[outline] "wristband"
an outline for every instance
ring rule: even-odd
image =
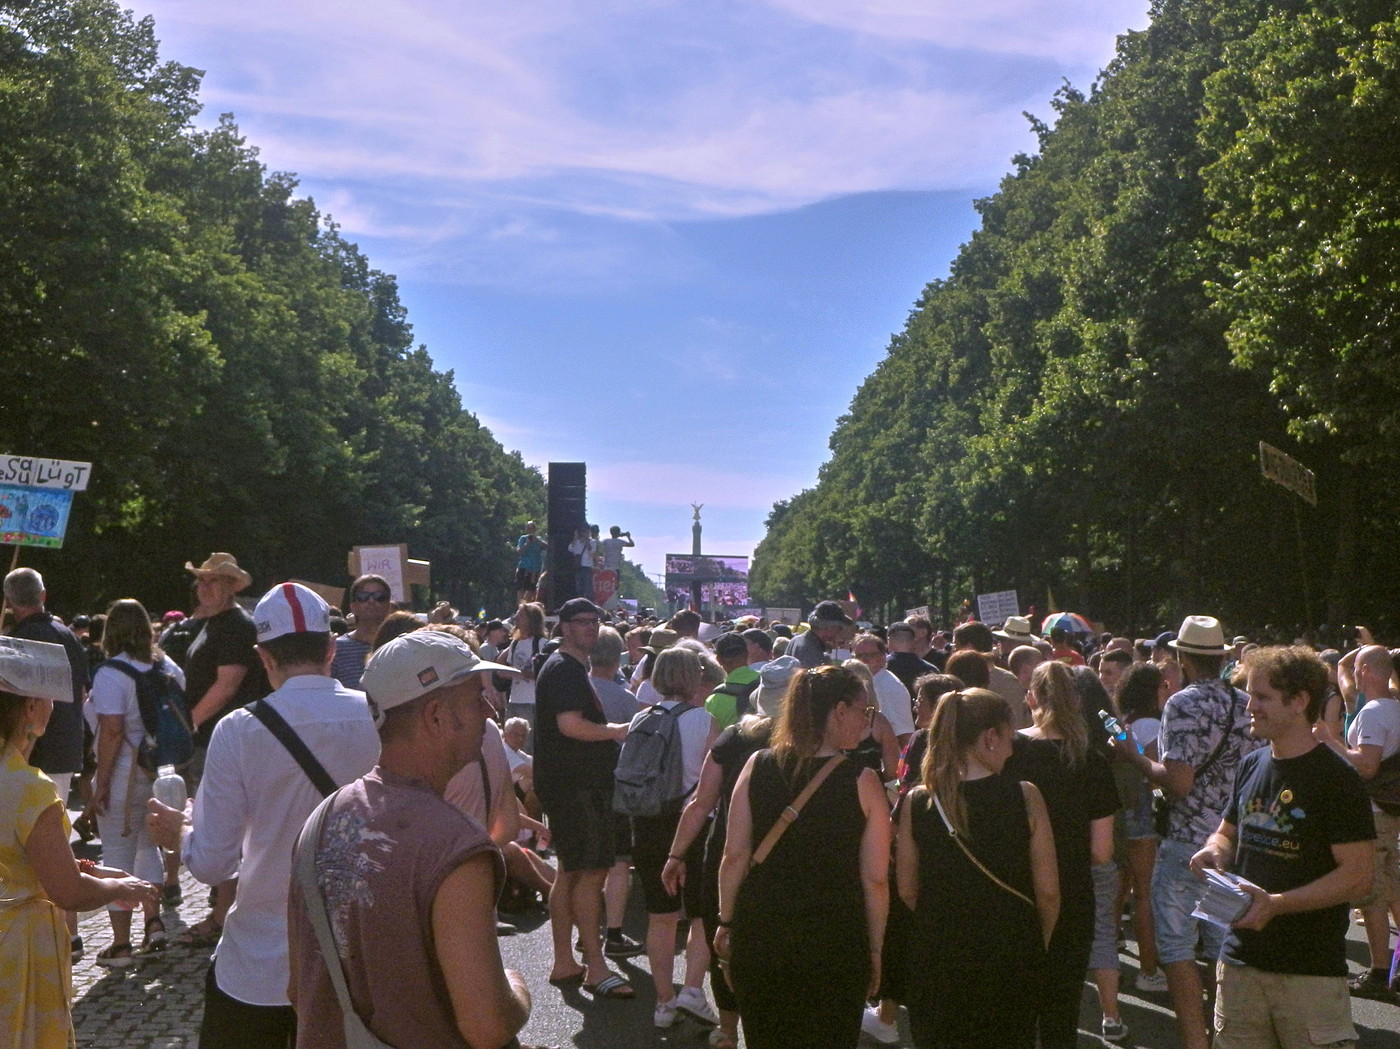
[[[674,854],[670,854],[667,858],[669,862],[672,860],[680,862],[684,862],[684,857]]]
[[[721,919],[717,919],[716,924],[718,928],[732,928],[732,923],[733,922]]]

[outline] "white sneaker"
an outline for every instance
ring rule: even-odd
[[[881,1044],[886,1045],[892,1045],[898,1042],[900,1037],[897,1025],[884,1022],[880,1017],[878,1008],[867,1006],[863,1012],[861,1027],[862,1032]]]
[[[653,1020],[655,1028],[664,1029],[672,1027],[678,1019],[678,1000],[674,998],[667,1002],[658,1002],[655,1007]]]
[[[669,1004],[698,1021],[709,1026],[716,1026],[719,1022],[719,1017],[709,1004],[702,989],[687,987],[683,987],[675,999]]]
[[[1166,993],[1169,988],[1164,972],[1159,969],[1151,973],[1139,971],[1135,981],[1135,988],[1140,991],[1152,993]]]

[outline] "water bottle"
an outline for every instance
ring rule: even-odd
[[[1101,710],[1099,714],[1105,729],[1111,737],[1120,742],[1126,742],[1128,738],[1128,733],[1115,716],[1107,710]]]
[[[158,769],[158,775],[152,787],[152,793],[156,800],[178,811],[183,814],[187,801],[187,789],[183,777],[178,773],[173,765],[160,765]],[[162,853],[171,854],[172,850],[162,849]]]

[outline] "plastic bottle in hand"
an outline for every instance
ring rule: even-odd
[[[1113,714],[1105,710],[1101,710],[1099,714],[1105,729],[1114,739],[1120,742],[1125,742],[1129,739],[1128,732]],[[1141,746],[1137,748],[1141,753]]]
[[[186,784],[183,778],[172,765],[163,765],[158,767],[158,775],[152,787],[152,793],[156,800],[183,813],[188,799]],[[171,850],[161,850],[168,854]]]

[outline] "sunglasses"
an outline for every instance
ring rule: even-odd
[[[385,603],[390,600],[390,596],[387,592],[373,591],[357,591],[352,594],[352,598],[355,602],[366,603]]]

